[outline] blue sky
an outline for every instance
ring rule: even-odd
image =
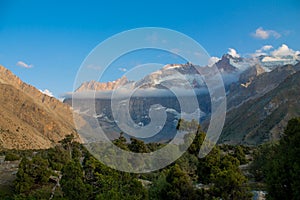
[[[203,46],[211,56],[221,57],[230,48],[236,49],[240,55],[247,55],[251,53],[265,45],[271,45],[276,48],[283,44],[294,50],[300,50],[300,1],[294,0],[273,1],[269,0],[261,1],[198,1],[110,1],[31,1],[18,1],[0,0],[0,64],[11,70],[23,80],[42,90],[48,89],[57,97],[65,92],[71,91],[77,71],[84,59],[92,49],[102,41],[115,34],[130,29],[142,27],[162,27],[172,29],[183,33],[193,38]],[[127,67],[121,65],[106,80],[114,80],[122,75],[122,69]],[[258,35],[254,37],[256,30]]]

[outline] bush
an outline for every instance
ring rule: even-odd
[[[20,156],[14,153],[8,152],[10,153],[7,153],[5,157],[5,161],[13,161],[21,159],[20,158]]]

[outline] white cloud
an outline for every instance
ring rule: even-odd
[[[28,69],[33,67],[34,66],[30,64],[26,64],[26,63],[22,61],[19,61],[15,64],[20,67],[27,68]]]
[[[51,97],[54,97],[53,93],[47,89],[43,90],[38,90],[41,92],[44,94],[45,94]]]
[[[273,30],[265,30],[261,27],[260,27],[256,29],[255,33],[252,33],[252,36],[256,38],[263,39],[267,39],[271,37],[273,37],[277,39],[281,37],[281,36],[282,35],[277,32]]]
[[[269,56],[264,57],[262,61],[263,62],[268,62],[281,61],[285,61],[289,59],[290,58],[286,58],[286,56],[290,56],[294,58],[299,59],[299,57],[300,51],[294,51],[294,50],[289,48],[286,44],[282,44],[281,46],[274,50],[275,51],[270,52]]]
[[[252,57],[257,57],[263,55],[267,55],[267,53],[265,52],[267,52],[274,47],[271,45],[265,45],[259,49],[255,51],[256,52],[252,54]]]
[[[294,50],[289,48],[286,44],[282,44],[279,48],[274,50],[274,51],[271,52],[271,55],[275,57],[288,56],[298,56],[296,55],[300,54],[300,52],[298,51],[294,51]]]
[[[262,61],[263,62],[272,62],[281,61],[285,61],[286,59],[279,58],[277,57],[273,57],[267,56],[263,58]]]
[[[217,57],[210,57],[209,61],[208,62],[208,66],[212,66],[221,59]]]
[[[119,71],[126,72],[128,70],[125,68],[118,68]]]
[[[266,51],[267,51],[273,48],[273,46],[271,45],[266,45],[262,47],[261,50]]]
[[[240,56],[235,49],[231,48],[227,49],[229,50],[228,53],[230,55],[233,57],[239,58]]]

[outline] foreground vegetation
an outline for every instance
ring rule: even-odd
[[[289,121],[282,138],[279,142],[275,143],[264,144],[257,149],[254,154],[254,161],[251,170],[254,176],[256,181],[261,181],[266,183],[266,189],[268,193],[268,199],[275,200],[275,199],[288,200],[293,200],[300,199],[300,145],[300,118],[296,119],[293,119]]]
[[[29,151],[3,151],[7,160],[21,160],[15,181],[11,187],[4,188],[12,191],[4,191],[0,189],[0,199],[87,199],[164,199],[168,200],[195,199],[252,199],[251,190],[256,189],[248,178],[252,179],[250,175],[245,176],[240,166],[247,165],[254,149],[248,147],[224,145],[215,146],[208,156],[201,159],[197,156],[205,135],[199,126],[196,136],[188,150],[182,157],[168,167],[155,172],[143,174],[133,174],[117,171],[107,167],[94,158],[83,145],[73,141],[73,136],[69,135],[56,146],[47,150]],[[300,195],[300,173],[299,145],[300,139],[300,119],[294,119],[289,122],[282,140],[277,144],[265,144],[254,151],[254,161],[251,165],[251,172],[256,182],[262,182],[262,188],[268,190],[268,199],[297,199]],[[134,138],[128,143],[122,134],[114,143],[119,147],[129,151],[138,152],[150,152],[161,148],[162,144],[145,143]],[[191,124],[184,122],[182,128],[187,129]],[[189,133],[184,139],[190,139]]]

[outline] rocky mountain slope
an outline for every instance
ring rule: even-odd
[[[275,88],[283,81],[289,76],[299,71],[299,64],[295,65],[285,65],[278,67],[271,71],[266,73],[261,73],[261,69],[258,65],[252,67],[245,71],[240,75],[239,81],[232,83],[228,89],[227,100],[227,106],[229,110],[232,108],[238,107],[240,105],[244,102],[250,99],[254,99],[259,97],[265,94]]]
[[[21,149],[34,149],[47,148],[62,139],[63,139],[66,134],[76,134],[73,122],[73,116],[70,107],[56,99],[40,92],[39,90],[23,82],[10,71],[2,66],[0,66],[0,94],[1,92],[0,101],[0,148],[6,148],[10,149],[14,148]]]
[[[220,143],[225,143],[236,144],[240,143],[253,145],[280,138],[279,133],[283,133],[284,128],[289,120],[294,117],[300,116],[300,71],[290,75],[276,87],[262,96],[248,101],[244,103],[240,106],[228,112],[224,129],[220,139]]]

